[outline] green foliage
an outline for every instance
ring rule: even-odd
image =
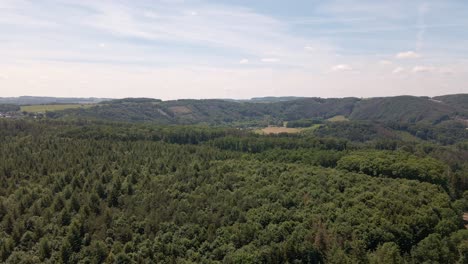
[[[454,117],[458,114],[467,114],[465,110],[457,108],[452,105],[434,101],[426,97],[402,96],[398,96],[392,97],[373,98],[359,101],[350,116],[351,119],[360,120],[367,120],[392,121],[408,123],[415,123],[419,122],[428,123],[440,122],[446,118]]]
[[[317,118],[313,119],[304,119],[298,120],[288,121],[286,126],[289,128],[299,128],[310,127],[313,125],[317,124],[321,124],[324,122],[323,119]]]
[[[50,258],[52,252],[52,248],[51,247],[50,242],[47,237],[44,237],[40,240],[39,245],[39,256],[42,262],[43,261],[47,259]]]
[[[448,178],[444,177],[444,172],[447,168],[443,163],[432,158],[420,158],[410,154],[403,152],[375,151],[361,151],[351,153],[340,159],[337,163],[337,168],[347,170],[347,171],[358,172],[374,176],[383,176],[397,178],[416,179],[422,181],[438,184],[446,187]]]
[[[468,109],[468,94],[455,94],[451,95],[439,96],[432,98],[435,100],[440,101],[446,104],[459,107],[460,108]]]
[[[385,264],[402,263],[403,259],[400,254],[400,250],[398,246],[398,245],[393,242],[386,242],[377,248],[375,252],[373,252],[370,256],[370,260],[369,262],[373,264]]]
[[[426,262],[461,263],[467,259],[467,234],[461,223],[461,212],[466,209],[466,190],[457,189],[457,194],[448,193],[450,182],[461,182],[466,174],[464,150],[433,145],[395,141],[366,144],[334,138],[322,138],[309,135],[287,135],[261,136],[233,129],[181,126],[159,126],[97,123],[88,121],[66,122],[0,121],[0,234],[0,261],[8,263],[322,263],[421,263]],[[451,196],[459,200],[452,203]]]
[[[20,111],[20,106],[12,104],[0,104],[0,113],[15,112]]]
[[[387,122],[437,124],[468,117],[468,112],[462,102],[453,103],[453,99],[445,101],[435,101],[428,97],[398,96],[393,97],[361,99],[355,98],[332,98],[328,99],[316,98],[297,98],[293,100],[240,101],[226,100],[186,100],[164,101],[146,98],[129,98],[104,102],[87,109],[69,109],[62,111],[48,113],[48,117],[53,118],[89,119],[125,122],[150,122],[160,124],[200,124],[223,125],[252,125],[257,126],[264,125],[278,125],[287,120],[290,127],[307,127],[324,119],[337,120],[361,120]]]
[[[454,260],[450,258],[450,252],[448,247],[446,243],[442,237],[438,234],[431,234],[424,239],[413,249],[411,253],[415,261],[419,263],[454,263]]]

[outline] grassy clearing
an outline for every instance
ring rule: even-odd
[[[350,121],[349,120],[349,119],[342,115],[339,115],[335,116],[331,118],[327,119],[327,121],[334,122]]]
[[[38,113],[42,113],[48,111],[57,111],[66,109],[77,108],[89,108],[95,105],[96,104],[47,104],[43,105],[35,105],[21,106],[21,111],[25,112]]]
[[[278,127],[276,126],[271,126],[261,129],[255,131],[255,133],[262,134],[271,134],[288,133],[298,133],[303,129],[297,128]]]

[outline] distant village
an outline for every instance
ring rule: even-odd
[[[18,119],[27,117],[36,119],[41,118],[44,116],[42,113],[33,113],[17,111],[0,111],[0,119]]]
[[[24,114],[20,112],[0,112],[0,118],[8,118],[12,119],[24,117]]]

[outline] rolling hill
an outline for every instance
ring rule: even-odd
[[[467,113],[462,108],[426,97],[402,96],[395,97],[373,98],[366,100],[362,100],[357,103],[355,108],[351,114],[349,119],[360,120],[393,121],[410,123],[425,122],[438,123],[444,120],[447,120],[460,114]]]
[[[468,109],[468,94],[454,94],[452,95],[439,96],[431,99],[436,100],[449,105],[465,109]]]
[[[77,104],[98,103],[104,101],[110,100],[112,99],[100,98],[78,98],[52,97],[30,96],[21,96],[17,97],[0,97],[0,104],[28,105],[51,104]]]
[[[437,124],[447,120],[463,120],[468,119],[468,110],[464,101],[467,95],[448,95],[435,99],[427,97],[403,96],[361,99],[357,98],[302,98],[269,102],[245,101],[236,101],[216,99],[196,100],[187,99],[183,100],[162,101],[154,99],[123,99],[99,103],[94,107],[86,109],[68,109],[63,111],[49,112],[48,116],[52,118],[87,118],[92,119],[125,122],[149,122],[161,124],[231,124],[263,122],[269,124],[280,124],[284,121],[288,121],[312,118],[320,118],[327,119],[336,116],[342,116],[352,120],[366,120],[371,121],[415,123]]]

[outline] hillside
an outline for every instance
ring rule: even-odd
[[[199,123],[214,124],[227,124],[249,122],[280,123],[284,120],[291,120],[298,119],[303,117],[308,118],[320,116],[331,117],[337,115],[349,115],[357,99],[353,98],[339,99],[329,99],[307,98],[290,101],[271,103],[238,102],[212,99],[213,100],[182,100],[166,101],[162,102],[158,101],[113,101],[101,103],[94,107],[86,109],[69,109],[65,111],[50,112],[48,116],[52,118],[79,118],[102,119],[114,121],[129,122],[151,122],[161,124],[195,124]]]
[[[343,116],[351,120],[388,121],[411,123],[420,123],[437,124],[444,121],[454,119],[467,119],[468,111],[462,99],[456,99],[452,96],[443,97],[448,103],[426,97],[402,96],[363,99],[353,98],[332,98],[328,99],[316,98],[303,98],[257,103],[253,101],[237,101],[213,99],[209,100],[184,100],[164,101],[149,99],[129,100],[118,100],[102,103],[88,109],[70,109],[65,111],[50,113],[49,118],[83,118],[100,119],[113,121],[150,122],[161,124],[195,124],[199,123],[214,124],[247,124],[251,123],[270,124],[280,124],[284,121],[290,121],[311,118],[318,118],[327,119],[336,116]],[[455,99],[459,103],[452,103]],[[457,95],[456,98],[462,97]]]
[[[356,105],[349,119],[360,120],[389,121],[415,123],[422,122],[438,123],[448,119],[453,118],[458,114],[466,114],[466,111],[454,105],[447,103],[435,101],[427,97],[401,96],[396,97],[374,98],[359,101]]]
[[[468,94],[452,94],[454,95],[449,95],[433,97],[432,99],[442,102],[442,103],[450,105],[456,107],[462,108],[466,110],[468,109]]]
[[[51,104],[80,104],[97,103],[112,99],[100,98],[78,98],[52,97],[29,96],[22,96],[18,97],[0,97],[0,104],[28,105]]]

